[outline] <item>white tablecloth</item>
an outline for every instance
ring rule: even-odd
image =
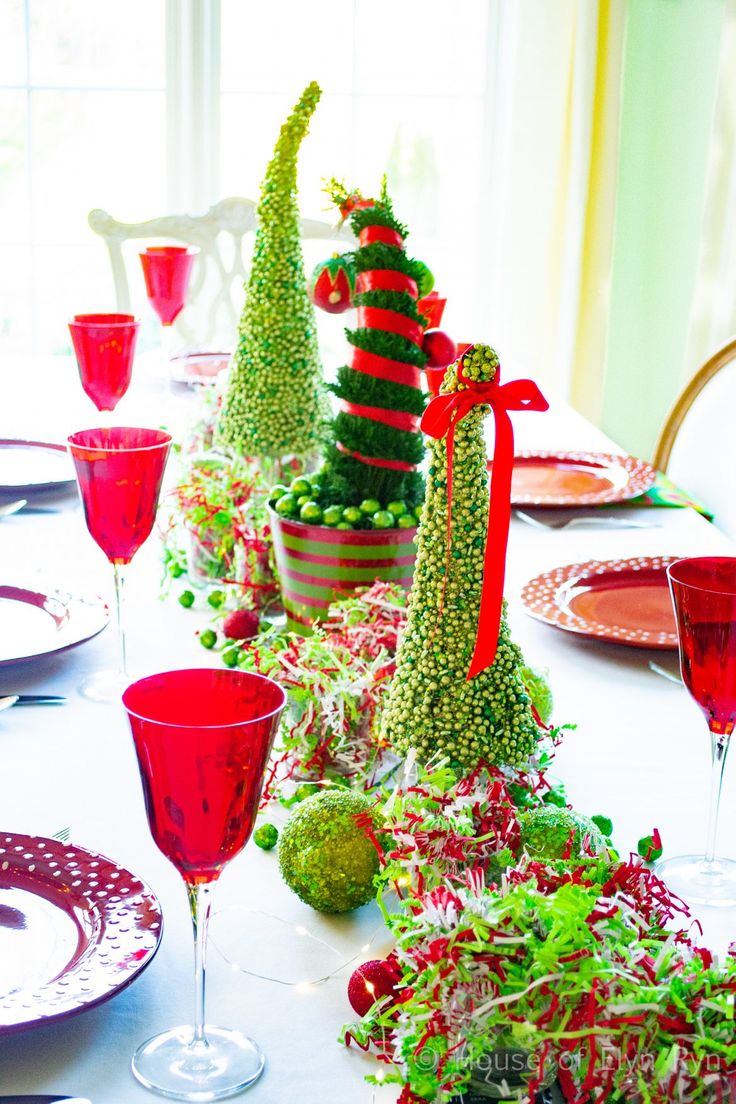
[[[138,1044],[156,1031],[191,1020],[193,998],[191,935],[184,892],[177,873],[158,852],[148,832],[132,746],[122,708],[89,704],[75,690],[85,675],[114,660],[116,641],[111,630],[68,653],[1,670],[0,691],[59,692],[70,698],[63,708],[16,708],[0,714],[0,829],[44,835],[70,825],[73,842],[115,858],[150,883],[162,903],[166,924],[160,953],[141,977],[117,998],[68,1020],[0,1039],[0,1093],[55,1092],[88,1096],[97,1104],[142,1104],[153,1099],[129,1073],[130,1056]],[[706,724],[684,690],[648,670],[649,652],[586,641],[535,622],[524,614],[517,597],[523,582],[543,570],[578,560],[661,553],[696,554],[734,551],[722,534],[690,510],[659,509],[634,513],[657,522],[657,529],[539,532],[514,520],[509,545],[507,583],[512,630],[530,663],[548,668],[556,700],[555,720],[576,723],[559,752],[555,774],[566,781],[570,799],[582,812],[612,816],[618,848],[626,852],[656,825],[662,832],[668,854],[700,848],[704,842],[709,761]],[[268,1054],[268,1070],[248,1095],[254,1103],[298,1100],[310,1104],[368,1104],[396,1099],[392,1090],[375,1091],[361,1081],[372,1060],[336,1045],[339,1027],[352,1016],[346,997],[346,971],[318,987],[288,987],[234,970],[214,947],[208,970],[208,1020],[251,1032]],[[328,921],[301,904],[281,883],[274,855],[250,845],[222,876],[215,908],[239,903],[272,913],[266,949],[243,945],[238,961],[267,970],[284,946],[296,943],[295,924],[327,940],[347,960],[373,938],[368,958],[388,949],[374,905],[353,916]],[[0,581],[8,582],[34,571],[71,590],[78,586],[111,596],[110,567],[88,535],[75,497],[70,495],[54,501],[63,508],[48,515],[18,515],[0,522]],[[159,556],[152,539],[129,569],[127,624],[131,666],[138,673],[216,663],[193,635],[206,618],[158,597]],[[61,361],[53,369],[26,373],[1,405],[0,438],[30,433],[63,440],[68,430],[98,423],[98,415],[82,396],[71,365]],[[610,442],[574,412],[559,404],[548,414],[516,414],[517,447],[613,449]],[[188,401],[138,382],[119,408],[120,420],[155,425],[181,418]],[[721,834],[722,851],[736,852],[736,768],[726,772]],[[736,935],[736,917],[722,912],[704,918],[710,941],[721,948]],[[305,954],[303,977],[309,979],[313,964]]]

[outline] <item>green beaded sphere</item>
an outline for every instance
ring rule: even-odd
[[[365,830],[356,823],[356,814],[370,814],[376,820],[372,801],[361,793],[345,789],[335,789],[321,792],[307,799],[294,810],[281,833],[279,844],[279,865],[284,882],[307,904],[319,911],[332,914],[348,912],[375,898],[374,878],[379,868],[378,853]]]

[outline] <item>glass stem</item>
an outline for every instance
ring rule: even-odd
[[[715,861],[720,803],[724,770],[730,742],[730,733],[717,733],[711,729],[712,753],[712,765],[710,795],[710,806],[708,827],[707,844],[705,858],[706,863],[711,864]]]
[[[124,589],[124,565],[117,563],[113,563],[115,594],[116,620],[119,650],[119,671],[122,676],[127,677],[126,644],[123,623]]]
[[[187,885],[187,889],[193,926],[195,950],[195,986],[196,996],[194,1033],[192,1045],[206,1044],[205,1029],[205,986],[207,933],[212,903],[213,884],[205,883],[196,885]]]

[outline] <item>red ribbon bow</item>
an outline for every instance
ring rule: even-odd
[[[512,410],[546,411],[549,405],[535,383],[529,379],[514,380],[504,385],[500,385],[500,369],[491,382],[474,382],[463,375],[461,357],[457,370],[458,380],[466,385],[466,389],[437,396],[431,400],[422,417],[421,429],[436,440],[446,436],[447,460],[447,554],[440,612],[441,617],[450,564],[454,442],[455,428],[474,406],[481,404],[490,405],[494,414],[495,432],[489,511],[478,627],[474,651],[467,677],[471,679],[492,664],[496,656],[502,609],[507,545],[511,511],[511,487],[514,459],[513,427],[508,412]]]

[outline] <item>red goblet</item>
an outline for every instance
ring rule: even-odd
[[[196,999],[194,1024],[173,1028],[146,1041],[135,1053],[132,1066],[136,1078],[149,1089],[176,1099],[195,1101],[223,1099],[249,1086],[261,1075],[265,1059],[258,1045],[237,1030],[205,1025],[205,971],[207,931],[215,883],[226,864],[243,850],[252,832],[272,743],[287,698],[278,684],[261,675],[221,669],[196,669],[161,673],[133,683],[123,695],[136,749],[150,831],[160,851],[170,860],[185,882],[194,929]]]
[[[669,566],[667,571],[677,624],[682,678],[689,692],[704,714],[711,734],[712,764],[710,811],[705,854],[674,857],[658,864],[657,869],[673,891],[690,903],[718,906],[736,905],[736,861],[716,856],[718,821],[723,776],[730,740],[736,721],[736,557],[699,557],[679,560]]]
[[[78,431],[68,438],[68,446],[74,465],[88,530],[113,566],[119,643],[119,667],[117,671],[100,672],[90,677],[81,688],[83,695],[97,701],[115,702],[129,680],[126,667],[126,650],[122,616],[124,569],[152,531],[166,462],[171,442],[170,435],[160,430],[131,427],[106,427]]]
[[[116,313],[76,314],[68,324],[77,361],[82,387],[99,411],[112,411],[128,389],[131,379],[135,346],[140,322],[130,314]]]
[[[141,260],[148,299],[163,325],[162,342],[167,363],[171,358],[170,338],[171,327],[185,305],[186,296],[193,263],[198,252],[197,248],[182,246],[153,246],[140,253]]]

